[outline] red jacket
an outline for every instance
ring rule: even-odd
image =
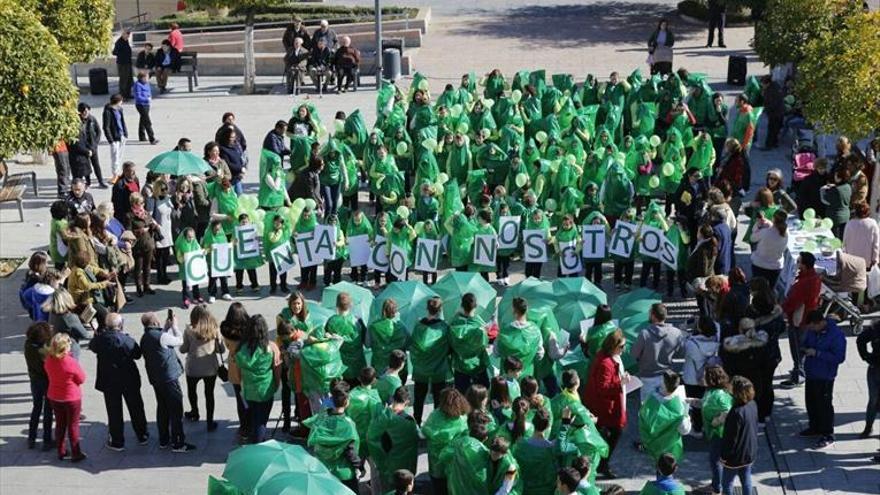
[[[794,283],[790,289],[782,306],[782,308],[789,322],[791,322],[794,314],[800,306],[804,306],[804,315],[815,309],[819,306],[819,298],[821,287],[821,278],[813,268],[805,269],[800,270]]]
[[[81,400],[81,390],[80,386],[84,383],[86,377],[85,373],[77,361],[69,354],[59,359],[51,356],[49,356],[45,359],[44,368],[47,374],[49,381],[47,396],[50,400],[58,402],[71,402]]]
[[[627,424],[622,383],[618,371],[618,365],[612,357],[600,351],[591,365],[587,383],[583,393],[582,401],[597,418],[596,424],[600,427],[623,428]]]

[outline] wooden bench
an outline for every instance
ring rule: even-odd
[[[33,185],[34,195],[38,197],[38,191],[35,172],[25,172],[10,174],[5,161],[0,160],[0,204],[8,202],[16,202],[18,209],[20,218],[19,222],[23,222],[23,197],[27,187],[26,179],[30,179]]]
[[[188,91],[192,94],[194,86],[198,88],[198,52],[190,51],[184,51],[180,53],[180,68],[175,74],[185,75],[188,80]]]

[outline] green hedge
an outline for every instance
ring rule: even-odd
[[[700,20],[708,21],[708,9],[705,1],[697,0],[684,0],[678,3],[677,8],[680,14]],[[726,20],[727,25],[738,24],[747,24],[751,22],[750,14],[746,10],[740,9],[735,10],[728,6]]]
[[[296,5],[267,7],[260,10],[255,17],[255,23],[288,22],[294,14],[307,22],[327,19],[332,22],[368,22],[374,19],[373,8],[359,7],[298,4]],[[243,24],[245,20],[245,15],[234,9],[225,17],[210,17],[206,11],[188,11],[165,16],[153,21],[154,29],[167,29],[173,21],[178,23],[181,28],[194,28]],[[418,9],[392,6],[382,8],[383,18],[390,20],[413,18],[418,14]]]

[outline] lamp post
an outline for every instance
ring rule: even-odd
[[[382,61],[382,18],[380,0],[375,0],[375,4],[374,8],[375,14],[376,51],[376,86],[378,90],[381,86],[382,68],[383,59]]]

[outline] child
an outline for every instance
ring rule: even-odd
[[[396,349],[390,352],[388,359],[388,365],[383,374],[379,377],[375,386],[383,403],[387,404],[396,390],[402,386],[400,375],[404,368],[406,363],[406,353],[402,350]]]
[[[367,366],[365,358],[363,342],[364,334],[364,326],[362,320],[351,313],[352,303],[351,295],[346,292],[340,292],[336,298],[336,314],[330,316],[325,325],[325,334],[339,336],[342,341],[340,349],[341,359],[346,368],[342,376],[350,385],[355,386],[359,383],[359,371]]]
[[[376,380],[376,370],[371,367],[363,367],[358,375],[357,386],[351,388],[350,397],[350,403],[346,413],[355,423],[360,441],[359,454],[365,460],[368,456],[367,434],[372,417],[380,411],[382,407],[381,399],[374,387]]]
[[[362,210],[354,210],[346,225],[345,232],[346,237],[350,238],[355,236],[366,235],[371,242],[373,239],[373,228],[369,221],[368,222]],[[351,266],[351,279],[355,284],[362,285],[366,283],[367,274],[367,270],[366,266]]]
[[[659,283],[661,267],[661,263],[659,259],[647,257],[640,254],[642,260],[642,264],[640,278],[640,287],[646,287],[648,281],[648,277],[653,273],[653,280],[652,289],[659,290]],[[668,229],[663,213],[662,209],[657,202],[651,201],[644,215],[640,227],[640,231],[643,226],[658,228],[665,233]],[[641,233],[636,237],[641,237]]]
[[[317,220],[314,211],[307,206],[302,212],[300,217],[297,222],[295,228],[295,235],[312,233],[313,234],[317,224]],[[312,289],[316,286],[317,268],[317,264],[309,267],[301,266],[301,279],[298,289],[302,291],[307,291]]]
[[[278,288],[279,281],[280,283],[281,292],[285,294],[289,293],[289,289],[287,283],[287,272],[279,273],[270,252],[286,243],[290,242],[291,234],[287,221],[281,215],[270,212],[272,216],[271,227],[264,229],[263,239],[264,255],[269,261],[270,285],[270,294],[275,294]]]
[[[667,288],[667,297],[672,298],[676,275],[678,276],[678,281],[681,297],[686,299],[687,295],[686,284],[687,283],[686,276],[687,260],[689,253],[689,245],[690,241],[687,229],[687,218],[676,214],[671,226],[666,234],[668,240],[678,248],[677,269],[675,270],[667,268],[666,272]]]
[[[332,399],[332,407],[326,410],[326,414],[317,414],[305,421],[305,426],[309,428],[310,432],[307,443],[314,451],[317,458],[323,462],[334,476],[355,493],[358,491],[358,478],[364,475],[363,460],[357,454],[359,447],[359,439],[355,423],[345,414],[350,402],[347,386],[337,386],[331,391]],[[341,456],[342,451],[347,454]]]
[[[280,375],[281,387],[282,410],[281,415],[283,420],[281,431],[287,434],[290,430],[291,422],[291,392],[290,379],[292,374],[291,369],[296,365],[296,369],[295,393],[301,394],[301,384],[299,366],[299,362],[295,361],[288,350],[294,339],[294,335],[296,331],[290,323],[286,321],[282,321],[277,323],[276,334],[276,344],[282,352],[282,361]],[[304,412],[298,408],[297,412],[300,413]]]
[[[579,492],[580,483],[582,478],[579,472],[575,469],[571,467],[563,467],[558,470],[558,473],[556,493],[560,495],[577,495]]]
[[[389,357],[393,350],[401,350],[406,351],[408,348],[409,334],[407,330],[399,320],[398,306],[394,298],[388,298],[382,302],[381,318],[369,325],[367,339],[372,350],[371,365],[377,369],[383,369],[389,365]],[[406,383],[407,373],[405,367],[400,373],[401,382]]]
[[[378,236],[384,237],[387,244],[390,229],[388,223],[388,213],[384,211],[379,211],[375,219],[376,224],[373,230],[374,234],[371,238],[371,244],[375,244],[375,237]],[[374,270],[373,277],[374,277],[373,284],[376,288],[381,286],[381,280],[382,272],[378,270]]]
[[[430,183],[423,183],[420,187],[420,197],[415,207],[416,217],[416,221],[438,221],[439,203],[434,196],[434,189]]]
[[[393,491],[388,495],[412,495],[414,492],[414,476],[410,471],[403,469],[396,470],[393,475]]]
[[[389,234],[386,246],[390,261],[391,255],[392,247],[397,247],[403,250],[406,256],[406,267],[410,266],[412,262],[412,255],[413,241],[416,236],[415,230],[407,223],[407,218],[399,217],[394,220],[393,229]],[[394,276],[390,269],[386,274],[386,282],[389,283],[399,280]],[[402,280],[407,280],[409,270],[405,268]]]
[[[474,238],[477,228],[473,218],[476,212],[472,205],[467,205],[462,212],[456,213],[452,215],[446,220],[445,225],[446,230],[450,236],[449,241],[449,252],[450,262],[456,271],[468,271],[468,265],[472,258],[472,249]]]
[[[631,287],[634,268],[633,252],[627,259],[620,256],[612,255],[614,263],[614,278],[615,288],[618,292],[622,291],[629,291]],[[635,208],[629,208],[620,219],[631,223],[635,221],[636,212]]]
[[[584,276],[594,284],[598,288],[602,288],[602,270],[604,258],[584,258],[585,273]],[[606,252],[610,236],[610,228],[605,217],[600,211],[596,210],[588,214],[583,225],[601,225],[605,227],[605,238]]]
[[[671,455],[673,460],[680,458],[683,453],[682,435],[687,435],[691,430],[691,423],[688,411],[687,399],[685,398],[680,376],[675,372],[668,370],[662,375],[663,383],[642,405],[639,412],[639,433],[646,451],[655,459],[661,460],[664,455]]]
[[[580,495],[600,495],[600,492],[596,485],[591,480],[591,473],[593,473],[591,466],[591,461],[589,457],[581,455],[576,458],[572,461],[572,468],[578,471],[581,477],[577,492]]]
[[[260,288],[257,277],[256,269],[264,263],[260,252],[254,257],[242,259],[238,255],[238,250],[234,248],[234,270],[236,282],[236,290],[239,295],[243,290],[243,284],[244,272],[247,271],[248,278],[253,292],[259,292]],[[238,221],[240,226],[245,226],[250,224],[249,214],[243,213],[238,216]],[[234,243],[238,241],[234,240]]]
[[[23,307],[27,310],[30,317],[34,322],[48,321],[49,315],[44,307],[44,303],[53,296],[56,290],[63,282],[66,277],[66,272],[63,273],[53,269],[48,269],[40,280],[30,287],[22,292],[20,297]]]
[[[323,281],[325,286],[341,282],[342,270],[343,265],[348,255],[348,249],[345,235],[339,224],[339,220],[337,215],[333,214],[328,216],[327,220],[327,224],[335,227],[336,237],[335,241],[336,245],[335,252],[335,259],[324,261],[324,270]]]
[[[406,411],[410,398],[407,388],[401,386],[393,392],[389,406],[379,410],[373,418],[368,429],[368,438],[371,466],[375,468],[371,476],[371,488],[386,488],[392,486],[401,488],[402,483],[396,479],[401,470],[408,474],[406,485],[411,488],[412,472],[416,472],[419,446],[419,431],[414,419]],[[375,493],[383,493],[380,489]],[[398,491],[397,493],[412,493]]]
[[[19,291],[20,299],[24,307],[25,302],[23,298],[24,292],[39,282],[43,281],[45,275],[49,268],[48,267],[49,256],[44,251],[37,251],[31,255],[28,261],[28,270],[26,274],[25,279]]]
[[[675,457],[668,453],[663,453],[657,461],[657,471],[655,480],[646,482],[639,495],[684,495],[686,492],[682,485],[674,479],[674,475],[677,470],[677,463]]]
[[[156,145],[159,141],[155,138],[150,115],[149,115],[152,93],[147,73],[143,71],[139,71],[137,75],[137,80],[134,85],[134,96],[136,108],[139,115],[138,132],[139,141],[143,142],[149,139],[150,144]]]
[[[523,480],[524,493],[553,493],[556,486],[556,472],[558,467],[556,442],[548,440],[545,435],[549,433],[550,420],[549,412],[542,408],[535,412],[532,423],[534,428],[533,434],[529,438],[522,437],[514,444],[513,455],[519,466]]]
[[[209,267],[211,266],[211,262],[212,248],[214,244],[220,244],[228,242],[223,229],[223,223],[219,220],[213,220],[201,239],[201,245],[206,253]],[[229,292],[228,288],[227,277],[223,276],[221,277],[210,277],[208,287],[209,298],[207,302],[212,303],[216,302],[217,286],[219,280],[222,299],[229,301],[233,299]]]
[[[62,238],[61,232],[66,231],[68,226],[68,215],[69,209],[65,200],[59,200],[52,203],[50,210],[51,217],[52,219],[50,223],[49,254],[56,268],[60,270],[64,268],[66,260],[68,249]]]
[[[545,239],[549,240],[549,223],[542,210],[536,207],[529,215],[524,227],[523,230],[529,230],[540,229],[545,231]],[[540,262],[525,262],[525,277],[530,277],[541,278],[541,270],[544,263]]]
[[[504,378],[507,382],[508,387],[509,399],[512,401],[521,396],[519,381],[519,378],[522,373],[524,367],[522,362],[517,356],[509,356],[503,360],[503,368]]]
[[[417,323],[411,336],[410,355],[413,367],[414,392],[415,390],[414,416],[417,423],[421,424],[423,410],[429,387],[434,402],[439,401],[440,391],[448,385],[447,379],[450,374],[450,369],[448,356],[450,351],[449,338],[449,324],[442,319],[442,301],[440,297],[432,297],[427,302],[427,315]]]
[[[557,271],[557,277],[578,277],[580,273],[562,274],[562,258],[561,243],[567,243],[574,241],[576,245],[576,256],[580,257],[581,250],[581,234],[575,226],[573,215],[565,214],[561,224],[553,238],[553,243],[556,254],[559,259]]]
[[[439,234],[436,228],[434,221],[430,220],[425,220],[419,229],[418,225],[416,229],[417,233],[417,238],[432,240],[439,240]],[[432,272],[426,271],[423,274],[423,282],[427,285],[433,285],[437,280],[437,271]]]
[[[492,223],[492,216],[491,211],[488,209],[482,209],[478,212],[477,217],[478,222],[474,231],[474,236],[479,235],[488,235],[494,238],[497,236],[496,230]],[[493,267],[492,265],[476,264],[472,254],[470,271],[479,273],[488,283],[489,279],[489,274]]]
[[[190,288],[186,278],[185,254],[198,251],[202,249],[195,237],[195,233],[194,229],[190,227],[186,227],[177,238],[175,242],[175,253],[179,268],[179,274],[182,285],[183,308],[188,309],[192,302],[204,303],[204,299],[201,297],[198,285],[191,285],[192,295],[190,295]]]
[[[522,493],[522,480],[518,472],[518,466],[512,454],[509,450],[509,444],[504,438],[495,437],[489,446],[490,463],[487,475],[488,492],[493,494],[502,493],[510,494],[513,493]]]
[[[511,257],[516,248],[499,248],[496,255],[496,280],[499,285],[505,286],[509,285],[509,270]],[[495,229],[498,233],[500,226],[500,218],[506,216],[511,216],[510,207],[507,202],[502,199],[497,204],[495,220]],[[502,186],[496,187],[496,197],[499,189],[503,190]]]

